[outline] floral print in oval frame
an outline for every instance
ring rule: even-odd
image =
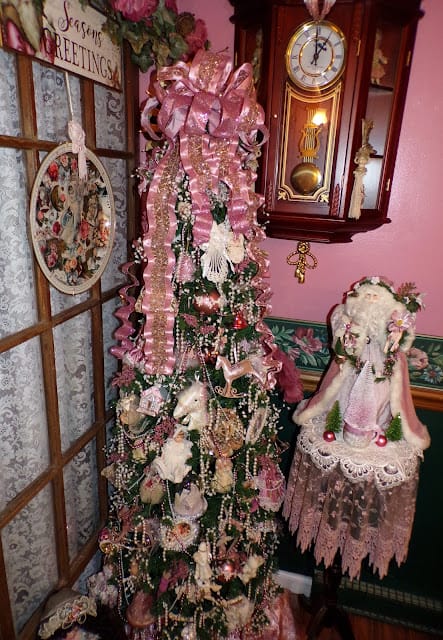
[[[86,154],[87,176],[84,180],[79,178],[77,154],[73,152],[71,143],[66,143],[59,146],[48,154],[43,161],[36,176],[31,194],[30,209],[30,230],[32,242],[38,263],[44,274],[51,284],[64,293],[78,294],[87,290],[98,281],[105,269],[111,253],[115,230],[115,209],[111,183],[104,167],[100,161],[89,149],[84,150]]]

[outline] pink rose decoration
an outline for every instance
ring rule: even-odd
[[[124,18],[131,21],[136,22],[149,18],[157,8],[158,4],[158,0],[112,0],[112,5],[114,10],[121,12]]]
[[[81,240],[85,240],[88,238],[89,232],[89,226],[88,222],[84,219],[81,220],[79,232]]]
[[[58,178],[58,167],[56,162],[52,162],[54,163],[51,163],[47,170],[47,172],[49,176],[52,181],[56,181]]]
[[[408,362],[410,367],[415,370],[420,371],[426,369],[429,364],[428,356],[427,353],[417,348],[414,347],[410,349],[408,356]]]
[[[194,55],[199,49],[205,48],[205,44],[208,39],[208,35],[206,25],[204,21],[200,19],[196,19],[195,24],[194,31],[186,35],[185,39],[188,45],[188,56],[190,57]]]
[[[57,261],[57,256],[52,253],[48,255],[46,260],[48,268],[50,269],[54,268],[55,265]]]

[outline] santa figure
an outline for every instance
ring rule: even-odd
[[[407,356],[415,337],[415,312],[422,307],[422,302],[411,283],[404,285],[396,292],[389,280],[376,276],[360,279],[346,295],[345,301],[334,309],[331,316],[331,326],[335,356],[329,367],[317,393],[311,398],[300,403],[294,415],[294,421],[301,425],[322,415],[327,417],[336,405],[342,419],[343,437],[351,446],[361,448],[380,437],[384,437],[394,419],[401,425],[401,435],[395,439],[403,438],[411,445],[423,450],[429,446],[430,438],[427,429],[419,420],[415,412],[410,389]]]

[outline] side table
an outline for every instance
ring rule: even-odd
[[[325,421],[321,416],[304,425],[300,432],[290,472],[282,515],[287,519],[291,533],[297,532],[296,541],[303,552],[313,545],[313,552],[316,563],[325,562],[325,604],[316,614],[325,621],[335,609],[337,621],[342,617],[333,599],[343,573],[347,573],[351,579],[359,577],[363,559],[367,557],[372,568],[382,579],[387,573],[389,564],[393,556],[400,565],[406,558],[414,518],[418,481],[419,464],[422,452],[404,441],[388,442],[385,447],[379,447],[373,442],[363,449],[352,448],[338,436],[334,442],[326,442],[323,437]],[[343,620],[337,624],[343,628],[342,637],[352,639]]]

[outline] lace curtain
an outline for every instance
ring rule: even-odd
[[[0,354],[0,511],[49,465],[47,418],[42,371],[43,355],[38,337]],[[38,321],[32,261],[32,250],[27,233],[28,200],[24,159],[19,149],[0,148],[0,338],[34,325]],[[12,605],[17,633],[55,585],[58,579],[51,486],[47,485],[10,522],[1,532],[10,600]],[[61,430],[62,451],[66,451],[94,422],[93,373],[90,312],[85,312],[55,327],[53,332],[57,389]],[[91,441],[66,466],[63,473],[69,554],[71,561],[96,528],[99,516],[95,441]],[[69,141],[67,126],[70,116],[65,73],[34,62],[33,69],[39,138],[59,143]],[[116,232],[114,249],[102,280],[103,292],[124,282],[119,268],[126,258],[126,168],[122,160],[101,158],[109,174],[116,203]],[[97,120],[97,146],[123,150],[126,146],[125,129],[124,95],[104,87],[97,87],[95,93]],[[15,57],[0,48],[0,134],[20,136]],[[105,351],[106,401],[111,402],[114,394],[109,382],[117,367],[117,362],[108,352],[117,323],[113,315],[117,301],[112,300],[103,306],[103,336]],[[51,310],[54,315],[87,299],[90,292],[75,296],[65,295],[51,287]],[[70,75],[69,86],[75,118],[81,120],[80,81]]]

